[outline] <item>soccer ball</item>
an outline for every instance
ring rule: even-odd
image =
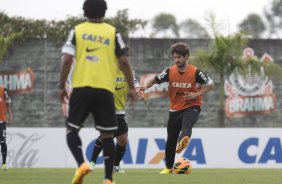
[[[182,157],[182,158],[177,159],[174,164],[173,167],[174,173],[179,174],[188,174],[190,173],[192,169],[192,165],[190,161],[186,158]]]

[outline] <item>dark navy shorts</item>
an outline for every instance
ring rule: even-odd
[[[69,112],[66,124],[67,127],[73,129],[78,130],[82,127],[87,116],[91,113],[94,119],[96,129],[100,131],[107,132],[113,132],[117,130],[117,124],[115,112],[114,100],[113,93],[107,90],[88,87],[84,87],[80,88],[74,88],[72,92],[69,104]]]
[[[128,132],[128,126],[126,121],[125,114],[117,114],[116,116],[118,125],[118,129],[117,130],[114,134],[115,138],[116,137],[125,133]]]

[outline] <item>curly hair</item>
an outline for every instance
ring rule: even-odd
[[[84,5],[83,3],[84,16],[88,18],[101,18],[105,17],[105,15],[107,8],[107,4],[105,0],[85,0]]]
[[[171,46],[171,54],[173,55],[175,53],[179,54],[183,56],[185,56],[187,54],[189,57],[190,52],[187,44],[186,44],[182,42],[178,42],[174,44]]]

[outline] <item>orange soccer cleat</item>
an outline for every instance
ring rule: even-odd
[[[176,153],[178,153],[178,154],[182,152],[188,145],[190,141],[190,138],[188,136],[184,136],[180,142],[178,144],[176,148]]]
[[[73,179],[71,184],[82,184],[83,180],[83,177],[91,171],[93,169],[90,169],[89,165],[87,163],[83,163],[76,171]]]

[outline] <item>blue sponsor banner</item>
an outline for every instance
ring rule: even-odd
[[[274,168],[282,168],[282,162],[281,129],[246,129],[242,128],[238,129],[233,129],[229,128],[223,129],[218,128],[212,129],[205,128],[201,129],[193,129],[193,134],[189,146],[180,154],[176,154],[176,159],[180,157],[188,158],[195,167],[202,168]],[[161,168],[165,166],[166,128],[131,128],[129,136],[129,143],[127,146],[126,152],[121,162],[123,167],[136,168]],[[96,138],[94,138],[87,143],[85,154],[87,159],[90,160]],[[97,160],[97,166],[103,166],[103,157],[101,152]]]
[[[226,128],[222,129],[218,128],[194,128],[189,146],[180,154],[176,154],[175,158],[184,157],[190,160],[194,168],[282,168],[282,128]],[[75,160],[66,143],[66,132],[65,128],[9,128],[7,131],[7,143],[9,146],[7,160],[7,164],[11,167],[46,168],[60,168],[77,167]],[[130,128],[129,133],[129,144],[120,165],[125,168],[164,168],[165,166],[166,128]],[[83,128],[79,134],[82,140],[82,147],[86,161],[90,159],[96,139],[100,133],[92,128]],[[103,157],[101,152],[97,160],[97,167],[103,167]],[[56,143],[56,150],[52,149],[54,144],[49,143]]]

